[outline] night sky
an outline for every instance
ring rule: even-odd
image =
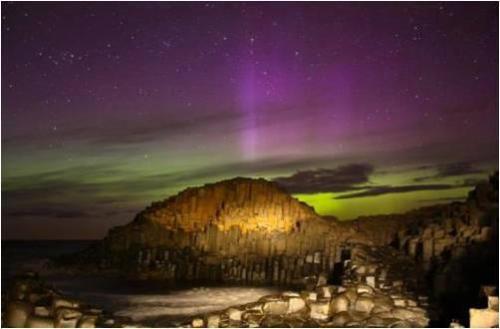
[[[2,2],[2,100],[2,239],[76,239],[101,238],[110,227],[132,221],[134,214],[153,201],[161,200],[185,188],[236,176],[261,177],[273,180],[323,214],[348,220],[361,215],[400,212],[431,204],[463,199],[472,185],[498,167],[498,3],[286,3],[16,3]]]

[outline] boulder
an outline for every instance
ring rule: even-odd
[[[50,315],[51,311],[47,306],[35,306],[34,309],[34,315],[44,317],[46,317]]]
[[[366,283],[367,285],[373,288],[377,287],[376,286],[376,281],[375,276],[367,276],[365,277]]]
[[[269,301],[265,303],[264,302],[263,309],[262,307],[264,313],[274,315],[282,315],[287,313],[289,308],[289,304],[288,301],[282,300],[277,300],[273,301]]]
[[[395,306],[399,307],[403,307],[407,306],[406,300],[402,298],[394,298],[393,301]]]
[[[241,318],[243,311],[240,310],[236,308],[229,308],[226,312],[230,320],[235,321],[241,321]]]
[[[491,328],[499,326],[499,312],[489,309],[479,309],[472,308],[469,309],[470,323],[470,328]]]
[[[349,310],[350,300],[344,295],[342,294],[332,298],[330,305],[330,310],[332,314],[335,314],[348,311]]]
[[[375,304],[372,298],[364,296],[361,296],[356,300],[354,309],[359,312],[370,313],[374,307],[376,305]]]
[[[4,320],[3,324],[8,327],[25,327],[25,325],[29,315],[33,312],[33,308],[31,304],[25,302],[17,301],[13,301],[8,303],[4,317]]]
[[[207,327],[210,328],[218,328],[220,323],[220,315],[216,314],[209,314],[206,319]]]
[[[194,318],[191,323],[191,326],[194,328],[200,328],[204,327],[204,322],[202,318]]]
[[[319,320],[324,321],[328,320],[330,313],[330,304],[329,300],[325,300],[323,301],[318,301],[312,302],[309,304],[310,310],[310,317],[315,320]]]
[[[497,296],[488,296],[488,309],[490,309],[498,312],[499,310],[499,297]]]
[[[287,313],[293,313],[301,311],[306,307],[306,303],[305,302],[302,298],[298,297],[293,297],[288,299],[288,308]]]

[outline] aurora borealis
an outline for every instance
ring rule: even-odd
[[[110,227],[129,222],[135,214],[151,202],[165,198],[185,188],[236,176],[262,177],[274,180],[321,213],[348,220],[361,215],[400,212],[426,205],[463,199],[474,184],[498,168],[498,3],[285,3],[145,3],[30,3],[2,2],[2,239],[100,239]]]

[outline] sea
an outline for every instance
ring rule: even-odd
[[[73,253],[89,247],[94,241],[3,241],[1,247],[1,267],[2,293],[6,293],[14,275],[27,271],[37,271],[45,281],[64,294],[100,308],[117,316],[125,316],[140,324],[154,327],[177,326],[188,318],[196,315],[225,309],[231,306],[244,304],[256,301],[263,296],[280,292],[280,288],[272,287],[223,286],[191,286],[173,287],[157,281],[153,282],[143,281],[139,282],[107,277],[86,275],[78,276],[62,274],[51,270],[47,265],[50,259],[56,256]]]

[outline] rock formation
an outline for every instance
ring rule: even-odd
[[[6,306],[2,308],[2,327],[29,328],[83,328],[106,327],[124,327],[133,326],[132,320],[122,317],[114,317],[98,308],[64,296],[59,292],[39,278],[38,274],[31,272],[16,276],[13,281],[13,284],[9,286]]]
[[[75,259],[83,264],[96,263],[102,268],[114,268],[127,270],[133,275],[185,281],[202,280],[233,282],[286,284],[301,282],[305,276],[332,271],[335,264],[341,262],[345,242],[359,240],[362,235],[350,226],[343,226],[333,219],[326,219],[317,215],[312,208],[288,195],[274,184],[262,179],[257,180],[240,178],[188,189],[162,202],[155,203],[137,215],[134,221],[127,225],[112,229],[104,240],[92,249]]]
[[[260,326],[272,325],[276,310],[295,308],[305,303],[307,316],[323,325],[329,321],[342,322],[336,314],[352,326],[383,326],[389,324],[381,315],[373,316],[379,301],[384,300],[390,304],[391,319],[407,322],[398,324],[425,326],[429,320],[446,327],[450,322],[467,324],[470,308],[485,308],[487,299],[478,300],[477,295],[480,286],[486,284],[498,286],[498,172],[488,181],[477,186],[470,194],[466,201],[417,209],[404,214],[364,217],[347,223],[317,215],[312,208],[293,198],[273,183],[260,179],[237,178],[186,190],[161,202],[154,203],[136,216],[131,223],[111,230],[106,238],[85,252],[60,259],[60,263],[106,271],[116,271],[136,278],[194,282],[236,282],[240,284],[271,284],[322,290],[317,293],[329,295],[328,300],[315,301],[309,297],[291,302],[290,296],[268,306],[264,303],[260,314],[247,314],[245,309],[233,308],[222,314],[195,320],[190,326],[212,326],[215,320],[241,321],[232,325],[249,325],[256,317]],[[364,295],[357,290],[361,283],[373,295]],[[435,312],[427,313],[428,303],[433,303]],[[345,294],[354,289],[357,294],[350,299]],[[327,284],[335,284],[336,288],[322,288]],[[415,316],[410,308],[420,308]],[[394,317],[394,308],[401,316]]]

